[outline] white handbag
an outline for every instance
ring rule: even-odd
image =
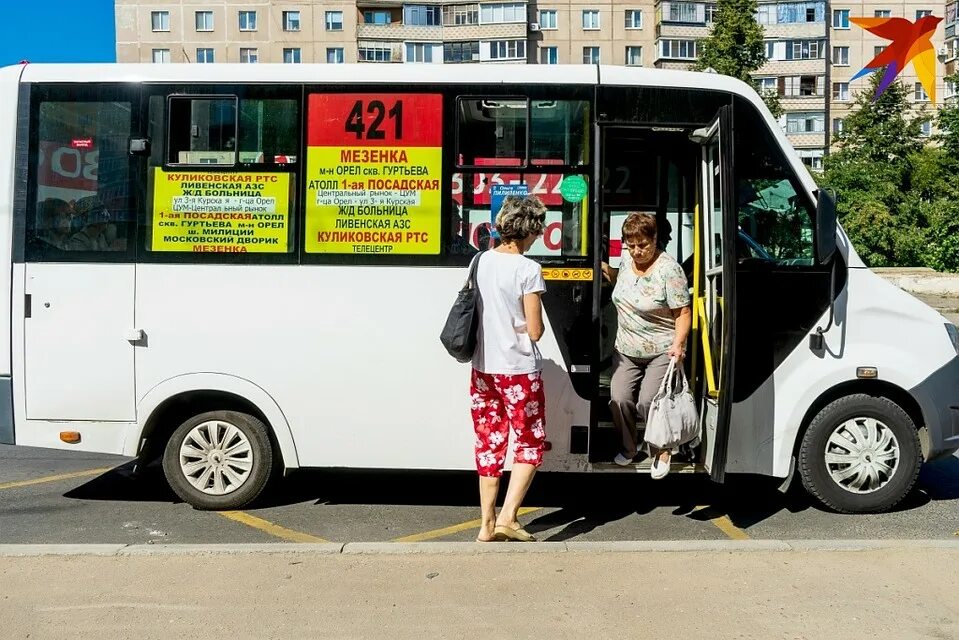
[[[677,367],[676,359],[672,358],[659,389],[651,404],[646,422],[645,437],[646,442],[660,449],[673,449],[697,439],[699,435],[698,413],[682,367]]]

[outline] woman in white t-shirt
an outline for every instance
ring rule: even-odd
[[[478,304],[480,319],[476,348],[472,362],[471,384],[472,416],[476,435],[475,446],[476,464],[479,477],[482,522],[477,541],[509,540],[530,541],[534,538],[517,521],[518,510],[529,488],[537,467],[542,463],[545,439],[545,400],[541,374],[542,364],[537,342],[544,333],[541,300],[545,287],[541,266],[523,255],[544,231],[546,208],[536,197],[506,197],[494,223],[502,242],[497,248],[479,254],[477,270]],[[506,458],[510,427],[515,438],[515,449],[508,491],[499,518],[495,511],[499,481]]]

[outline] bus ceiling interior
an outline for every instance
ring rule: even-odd
[[[701,146],[690,139],[691,129],[654,126],[610,127],[603,128],[600,166],[602,190],[600,203],[603,257],[613,267],[620,266],[622,224],[630,212],[647,212],[657,217],[660,246],[683,266],[692,285],[694,214],[697,201],[697,174],[702,158]],[[620,439],[609,410],[611,363],[617,328],[616,310],[611,301],[612,286],[604,282],[600,300],[600,363],[599,387],[590,442],[590,462],[607,463],[620,451]],[[699,389],[698,376],[691,371],[694,346],[692,332],[687,345],[686,372],[692,388]]]

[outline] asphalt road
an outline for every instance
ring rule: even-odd
[[[371,472],[314,471],[294,473],[279,482],[255,504],[241,512],[219,513],[197,511],[177,500],[156,467],[134,475],[128,459],[112,456],[4,446],[0,448],[0,543],[183,543],[445,541],[469,541],[475,537],[478,518],[476,477],[473,473]],[[555,541],[777,539],[954,539],[959,533],[959,458],[954,457],[924,466],[917,489],[895,512],[878,515],[843,515],[826,512],[813,503],[798,486],[784,496],[766,478],[735,478],[722,487],[701,476],[676,476],[661,481],[625,474],[560,476],[540,474],[526,503],[532,510],[520,518],[540,540]]]

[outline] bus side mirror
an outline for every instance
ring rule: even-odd
[[[819,264],[825,264],[829,262],[837,248],[836,238],[837,228],[835,197],[832,193],[820,188],[817,193],[816,234],[816,259]]]

